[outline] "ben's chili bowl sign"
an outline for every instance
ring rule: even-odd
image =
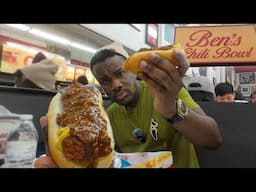
[[[183,47],[187,57],[191,63],[231,63],[256,63],[256,35],[255,26],[251,25],[240,25],[238,26],[224,26],[202,27],[177,27],[175,30],[175,43],[179,43]]]

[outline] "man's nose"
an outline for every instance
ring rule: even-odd
[[[115,90],[120,88],[121,86],[122,88],[122,85],[120,81],[118,80],[113,80],[112,83],[112,90]]]

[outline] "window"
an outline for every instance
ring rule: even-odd
[[[175,30],[173,25],[171,24],[164,24],[163,27],[163,31],[162,38],[163,36],[162,40],[163,44],[173,44],[174,40],[174,30]]]

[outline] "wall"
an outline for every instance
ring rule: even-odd
[[[71,52],[71,58],[73,59],[80,60],[84,62],[89,62],[91,57],[92,57],[92,53],[87,52],[70,46],[66,46],[59,43],[57,43],[35,36],[32,34],[15,29],[9,27],[3,24],[0,24],[0,35],[2,35],[7,36],[12,38],[30,43],[41,47],[47,48],[47,44],[51,44],[67,50]],[[79,35],[78,30],[83,31],[83,28],[79,28],[75,31],[76,30],[71,31],[71,28],[75,27],[74,26],[69,24],[31,24],[30,25],[26,24],[26,25],[31,26],[44,31],[49,32],[82,44],[87,44],[97,49],[98,48],[102,46],[102,45],[91,39],[81,32],[80,31],[81,35]]]
[[[120,42],[122,44],[126,47],[134,51],[136,51],[143,47],[149,47],[145,42],[145,24],[141,24],[141,31],[139,31],[135,28],[132,26],[128,24],[81,24],[81,25],[90,29],[114,41]]]

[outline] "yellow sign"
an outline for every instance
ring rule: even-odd
[[[9,73],[13,73],[18,69],[25,67],[26,65],[30,65],[33,58],[34,58],[35,52],[29,51],[27,50],[31,49],[28,47],[23,49],[19,47],[15,47],[14,45],[10,46],[12,45],[3,44],[2,47],[1,64],[0,71],[2,72]],[[65,81],[66,79],[65,75],[68,69],[67,68],[67,62],[64,57],[58,56],[60,55],[53,54],[49,52],[43,51],[39,50],[44,53],[49,60],[51,60],[57,64],[59,68],[58,67],[58,71],[56,74],[56,79],[61,81]]]
[[[179,43],[184,49],[187,57],[192,64],[218,64],[251,63],[256,63],[256,27],[253,25],[240,25],[238,26],[221,26],[199,27],[177,27],[175,30],[175,43]]]
[[[49,60],[51,60],[58,65],[58,70],[55,76],[57,80],[61,81],[65,81],[66,79],[66,74],[68,69],[67,64],[67,62],[64,57],[62,57],[58,55],[47,52],[46,55]]]
[[[11,47],[4,44],[2,45],[1,68],[0,70],[3,72],[9,73],[13,73],[18,69],[22,68],[27,65],[31,63],[31,61],[33,58],[32,54],[26,51],[22,50],[18,48]]]
[[[67,67],[67,71],[65,75],[65,79],[69,81],[73,81],[74,79],[75,70],[75,66],[68,65]]]

